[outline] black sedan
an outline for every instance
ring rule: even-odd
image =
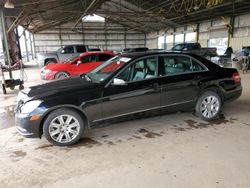
[[[55,145],[64,146],[70,145],[76,143],[81,137],[86,128],[91,128],[105,120],[109,120],[133,114],[138,114],[148,112],[194,110],[199,117],[206,121],[214,120],[220,112],[223,103],[237,99],[242,93],[241,79],[239,74],[236,69],[222,68],[215,64],[197,55],[169,52],[142,52],[119,55],[107,61],[88,74],[52,82],[32,87],[19,93],[15,117],[17,130],[23,135],[27,137],[41,137],[43,133],[48,141]]]

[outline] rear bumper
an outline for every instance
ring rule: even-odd
[[[15,125],[17,130],[22,136],[30,138],[40,138],[40,121],[32,121],[30,120],[31,116],[27,115],[23,115],[23,114],[18,113],[16,114],[15,115]]]
[[[224,94],[224,102],[229,102],[233,101],[237,99],[241,96],[243,88],[242,90],[242,86],[238,86],[237,88],[231,91],[226,91]]]

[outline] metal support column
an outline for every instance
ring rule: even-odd
[[[25,45],[26,53],[27,62],[29,62],[29,55],[27,42],[26,31],[25,29],[23,34],[24,34]]]
[[[34,58],[37,58],[36,48],[35,43],[35,38],[33,33],[32,36],[33,46],[34,54]]]
[[[59,25],[59,35],[60,47],[64,46],[62,44],[62,38],[61,29],[61,25]]]
[[[18,52],[18,57],[21,61],[22,60],[21,49],[20,45],[20,41],[19,38],[20,40],[19,33],[17,27],[15,28],[16,40],[16,41],[19,53]]]
[[[33,51],[32,38],[31,33],[29,32],[30,48],[32,59],[33,61],[34,57]]]
[[[124,48],[127,48],[127,29],[125,27],[124,34]]]
[[[8,41],[7,38],[6,25],[5,21],[4,12],[2,8],[0,8],[0,19],[2,31],[2,36],[3,46],[5,50],[5,56],[7,63],[7,65],[11,66],[11,61],[9,51]],[[10,69],[9,74],[9,75],[12,80],[12,73]]]
[[[105,42],[105,50],[107,50],[107,33],[106,20],[104,23],[104,34],[105,40],[104,38]]]

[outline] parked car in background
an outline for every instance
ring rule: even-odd
[[[89,51],[103,51],[99,48],[89,48],[88,52]]]
[[[135,48],[126,48],[122,50],[123,55],[125,53],[140,52],[148,51],[149,49],[146,47],[139,47]]]
[[[241,50],[235,53],[233,53],[232,62],[236,68],[237,67],[239,69],[249,70],[250,68],[250,46],[243,46]],[[243,64],[245,64],[244,67],[243,69]]]
[[[40,74],[42,79],[45,80],[49,80],[60,79],[72,76],[79,75],[90,72],[91,71],[105,61],[115,56],[116,55],[110,52],[86,52],[81,54],[80,55],[80,56],[67,63],[61,64],[50,64],[42,68]]]
[[[108,120],[135,114],[143,114],[146,112],[157,112],[194,111],[198,116],[204,120],[209,121],[216,119],[220,112],[223,104],[229,101],[236,100],[242,94],[242,89],[240,76],[236,69],[223,68],[201,57],[194,54],[186,54],[170,52],[142,52],[138,53],[130,53],[117,56],[105,62],[89,73],[32,87],[26,90],[20,91],[18,95],[15,117],[17,130],[23,135],[27,137],[39,137],[43,134],[49,142],[55,145],[64,146],[70,145],[76,143],[82,136],[84,131],[88,128],[92,128],[99,124]]]
[[[175,45],[172,49],[172,51],[177,51],[189,53],[195,54],[206,58],[209,59],[212,57],[218,56],[217,55],[217,49],[215,48],[202,48],[200,44],[201,43],[183,43]]]
[[[68,62],[81,54],[81,53],[89,51],[88,48],[88,46],[84,45],[66,45],[68,46],[63,46],[63,47],[58,49],[57,51],[48,53],[39,53],[37,56],[38,62],[40,66],[43,66],[51,64],[62,63]]]
[[[232,67],[231,57],[233,52],[233,51],[232,47],[228,47],[223,55],[218,56],[216,61],[214,62],[216,63],[222,67],[226,67],[228,68]]]

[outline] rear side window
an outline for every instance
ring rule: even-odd
[[[87,55],[81,58],[82,63],[95,62],[97,62],[97,55]]]
[[[76,50],[78,54],[79,53],[86,52],[86,47],[84,46],[76,46]]]
[[[114,56],[111,56],[113,55],[108,54],[99,54],[99,61],[106,61]]]
[[[193,60],[192,61],[192,70],[195,71],[201,71],[206,69],[200,65],[197,61]]]
[[[190,57],[186,56],[165,56],[167,57],[163,57],[164,69],[165,76],[166,75],[168,75],[185,73],[197,71],[201,71],[205,69],[197,62],[191,59]]]

